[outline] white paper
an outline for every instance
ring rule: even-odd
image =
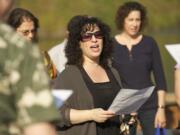
[[[140,90],[134,89],[121,89],[113,101],[111,105],[108,110],[110,110],[114,112],[118,115],[125,114],[129,114],[133,112],[137,112],[140,107],[144,104],[151,95],[155,87],[153,86],[151,86]]]
[[[73,91],[71,90],[58,89],[54,89],[52,90],[52,94],[54,97],[56,106],[58,107],[56,108],[59,108],[63,105],[64,101],[65,101],[72,95]]]
[[[174,59],[176,62],[176,63],[180,64],[180,44],[168,44],[170,45],[165,45],[165,47]]]

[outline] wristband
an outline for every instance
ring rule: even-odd
[[[163,105],[158,105],[158,108],[161,109],[165,109],[165,106]]]

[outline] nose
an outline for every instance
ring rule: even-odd
[[[96,39],[95,35],[92,35],[92,36],[91,40],[95,42],[97,41],[97,37]]]
[[[27,34],[27,39],[30,41],[32,41],[34,37],[35,36],[33,32],[29,32],[28,36]]]
[[[134,20],[133,22],[134,26],[136,26],[140,25],[140,20]]]
[[[132,23],[134,27],[135,26],[137,25],[137,21],[134,20]]]

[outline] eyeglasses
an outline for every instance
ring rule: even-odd
[[[86,42],[91,40],[93,35],[96,39],[102,39],[103,37],[102,33],[99,31],[96,32],[92,33],[86,33],[81,36],[81,41]]]
[[[22,35],[26,36],[30,34],[30,33],[34,34],[38,31],[34,29],[32,30],[18,30],[18,33],[19,31]]]

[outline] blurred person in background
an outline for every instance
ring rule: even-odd
[[[0,22],[0,70],[0,131],[0,135],[56,135],[55,129],[50,123],[60,120],[60,115],[57,110],[54,104],[54,100],[51,94],[49,86],[49,80],[44,68],[41,56],[38,47],[34,45],[32,45],[20,36],[10,27],[4,23]],[[3,19],[10,8],[12,6],[13,0],[0,0],[0,19],[3,20]]]
[[[142,129],[144,135],[155,135],[155,127],[160,126],[158,127],[162,128],[166,126],[165,108],[165,103],[166,83],[161,60],[160,54],[157,43],[152,37],[144,35],[142,31],[147,21],[146,10],[144,6],[138,2],[134,2],[130,1],[125,3],[118,8],[116,15],[116,27],[122,32],[115,36],[113,40],[114,44],[113,60],[113,65],[118,71],[121,78],[123,88],[140,89],[148,87],[153,85],[151,78],[151,73],[153,73],[156,87],[153,93],[146,103],[143,105],[137,113],[137,116],[140,122]],[[137,123],[133,124],[135,121],[134,117],[135,117],[136,112],[131,115],[129,120],[130,134],[132,135],[136,135],[136,129]]]
[[[16,8],[12,10],[8,18],[7,23],[15,29],[15,31],[21,35],[29,41],[33,42],[37,42],[38,40],[38,34],[39,22],[38,18],[34,16],[31,12],[25,9],[21,8]]]
[[[67,43],[67,39],[65,38],[62,43],[59,44],[51,48],[48,52],[48,53],[50,56],[57,69],[58,73],[56,74],[60,74],[65,68],[65,65],[67,61],[67,59],[65,55],[65,48]]]
[[[29,41],[33,43],[37,43],[39,39],[38,38],[39,21],[38,18],[29,11],[26,9],[20,8],[16,8],[12,10],[7,20],[7,23],[15,29],[15,31]],[[56,66],[53,63],[50,57],[47,52],[48,51],[43,51],[42,53],[44,57],[44,62],[47,68],[47,70],[49,75],[52,79],[56,78],[57,74]]]
[[[108,66],[108,61],[110,57],[112,49],[112,44],[110,36],[110,31],[109,27],[98,19],[94,17],[82,16],[78,20],[68,31],[69,31],[65,53],[67,58],[67,62],[66,67],[60,74],[54,82],[53,88],[58,89],[72,89],[74,93],[73,94],[60,110],[63,120],[58,126],[59,135],[119,135],[120,131],[119,127],[120,123],[119,121],[119,117],[112,112],[107,110],[109,107],[116,95],[119,91],[120,87],[118,79],[120,80],[118,73],[115,69]]]

